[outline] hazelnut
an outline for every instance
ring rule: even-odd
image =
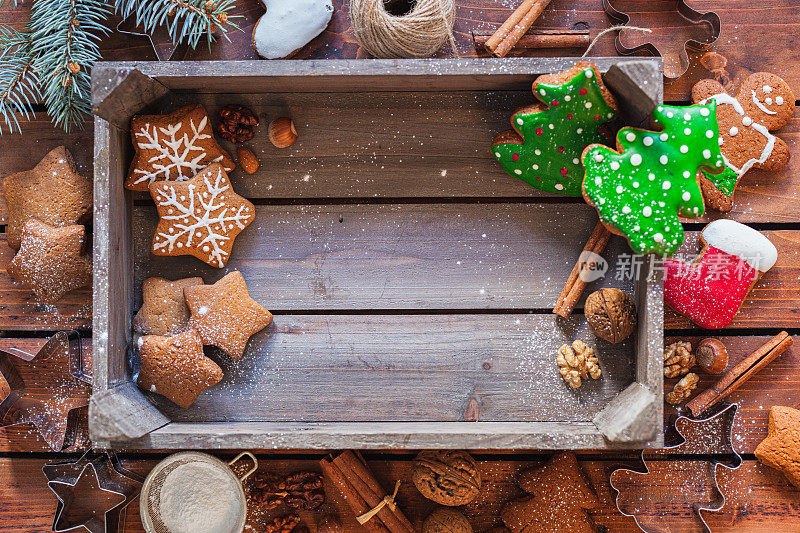
[[[243,147],[239,147],[237,150],[237,156],[239,164],[247,174],[252,174],[256,172],[260,166],[258,160],[255,155],[250,149]]]
[[[337,516],[329,514],[322,517],[317,524],[317,533],[343,533],[344,529],[340,520]]]
[[[706,372],[710,374],[719,374],[727,368],[728,364],[728,355],[727,350],[723,343],[719,340],[714,338],[706,338],[700,342],[697,348],[695,356],[696,363]]]
[[[298,135],[291,119],[287,117],[281,117],[276,119],[270,124],[268,133],[270,142],[278,148],[285,148],[291,145],[298,139]]]
[[[635,305],[632,299],[622,290],[614,288],[604,288],[590,294],[586,300],[585,309],[585,315],[592,330],[597,336],[613,344],[620,342],[629,336],[634,330],[637,322]]]
[[[440,508],[433,511],[425,520],[422,527],[422,533],[472,533],[472,528],[466,517],[458,511],[448,508]]]

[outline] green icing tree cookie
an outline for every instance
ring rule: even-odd
[[[578,196],[582,195],[581,186],[584,173],[580,158],[584,148],[590,144],[606,142],[599,132],[599,126],[616,115],[616,102],[602,83],[594,63],[580,62],[563,73],[541,76],[533,84],[534,95],[542,102],[517,111],[511,119],[514,130],[501,133],[494,140],[491,149],[495,158],[499,160],[506,172],[543,191]]]
[[[684,240],[683,228],[678,216],[697,217],[704,213],[704,202],[698,179],[700,168],[716,173],[724,169],[724,162],[719,148],[716,103],[712,101],[707,104],[682,107],[661,105],[653,114],[655,122],[664,128],[661,133],[631,128],[622,128],[617,134],[617,151],[598,145],[587,147],[582,158],[586,171],[583,187],[585,199],[597,209],[601,219],[607,226],[618,231],[628,239],[633,250],[638,253],[655,253],[664,256],[673,254]]]

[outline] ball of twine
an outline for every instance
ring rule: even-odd
[[[455,0],[417,0],[412,10],[404,16],[392,15],[386,11],[383,0],[350,0],[350,16],[355,35],[362,47],[375,58],[415,58],[430,57],[440,49],[449,38],[455,56],[458,56],[452,31],[455,18]]]

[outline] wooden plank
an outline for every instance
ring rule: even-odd
[[[343,421],[462,421],[470,398],[479,402],[479,421],[588,421],[634,379],[633,341],[613,345],[594,339],[585,321],[575,316],[565,321],[551,315],[508,314],[467,316],[455,315],[299,316],[276,316],[274,325],[254,337],[244,358],[238,361],[213,353],[226,375],[221,383],[201,394],[190,410],[179,409],[158,395],[147,394],[172,420],[205,422],[264,421],[322,422]],[[580,337],[595,349],[604,373],[600,380],[588,382],[577,392],[568,387],[558,373],[554,356],[560,345]]]
[[[800,314],[800,262],[798,262],[798,246],[800,246],[800,232],[796,230],[763,231],[778,250],[778,260],[774,267],[758,281],[747,297],[739,313],[728,328],[764,327],[775,328],[796,328]],[[688,319],[667,308],[665,314],[665,325],[666,329],[685,328],[697,328]],[[691,232],[681,250],[691,255],[699,251],[698,232]]]
[[[706,515],[713,531],[730,531],[767,532],[779,527],[783,531],[793,531],[800,528],[800,507],[797,489],[791,486],[779,473],[748,459],[740,469],[720,474],[721,485],[729,501],[723,511]],[[0,480],[4,489],[0,496],[0,530],[23,530],[30,533],[46,533],[50,531],[56,501],[52,492],[46,489],[41,470],[46,461],[39,459],[17,458],[13,459],[1,458],[0,463]],[[521,460],[512,456],[504,460],[481,460],[480,465],[484,488],[476,500],[460,509],[469,519],[475,531],[485,531],[500,524],[499,511],[505,503],[523,494],[514,481],[519,471],[539,465],[540,461]],[[397,500],[399,506],[418,529],[423,520],[438,505],[423,498],[411,482],[411,461],[380,457],[367,461],[377,480],[388,490],[396,479],[402,481]],[[600,500],[600,506],[590,512],[594,522],[616,532],[639,532],[632,519],[620,514],[614,506],[614,494],[607,482],[608,472],[619,463],[613,460],[580,462]],[[654,480],[653,492],[668,504],[658,509],[660,526],[683,531],[688,513],[676,488],[659,484]],[[333,487],[326,483],[327,504],[318,512],[301,512],[302,520],[314,531],[315,522],[323,513],[334,512],[342,518],[346,531],[360,531],[343,500]],[[295,460],[267,458],[260,458],[261,469],[284,474],[299,470],[318,470],[317,459]],[[137,499],[128,507],[125,531],[131,533],[142,533]],[[158,461],[149,459],[123,459],[124,466],[144,476]],[[671,468],[698,473],[706,466],[704,461],[673,461]],[[263,525],[265,519],[250,515],[247,526],[256,530]]]
[[[239,235],[226,270],[217,270],[191,257],[156,257],[149,251],[157,219],[154,209],[143,205],[133,209],[136,302],[140,301],[141,280],[157,274],[174,277],[201,276],[209,284],[234,268],[242,271],[254,298],[271,310],[422,309],[551,309],[597,219],[588,206],[577,204],[502,204],[256,206],[256,221]],[[613,266],[616,254],[627,253],[627,246],[620,238],[613,238],[606,253]],[[632,281],[605,280],[610,284],[619,284],[632,294]]]
[[[0,330],[51,331],[63,328],[84,329],[90,327],[92,315],[92,295],[90,287],[70,292],[54,305],[44,305],[37,302],[32,292],[21,283],[13,280],[8,273],[7,269],[14,255],[13,250],[7,245],[4,234],[0,234]]]
[[[769,410],[773,405],[781,405],[798,408],[798,390],[800,390],[800,349],[793,347],[749,380],[738,390],[731,394],[727,401],[739,404],[738,421],[734,428],[734,444],[741,453],[753,453],[756,447],[767,435],[767,426]],[[729,369],[744,359],[770,338],[766,336],[715,336],[727,346],[730,358]],[[698,393],[717,382],[720,376],[712,376],[702,372],[697,372],[701,379],[697,389]],[[689,340],[695,348],[703,336],[669,337],[664,340],[666,344],[682,340]],[[665,379],[664,390],[671,391],[678,379]],[[665,404],[665,417],[669,418],[675,412],[675,408]]]

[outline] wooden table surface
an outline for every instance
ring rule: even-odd
[[[737,191],[736,204],[729,216],[765,232],[780,250],[778,264],[756,286],[733,324],[720,334],[736,362],[782,328],[800,334],[800,206],[800,114],[800,110],[780,134],[794,154],[791,162],[781,173],[750,172]],[[723,511],[705,514],[713,531],[800,531],[800,492],[776,472],[757,463],[752,452],[766,434],[766,421],[770,405],[800,405],[800,350],[796,347],[748,382],[729,399],[740,404],[740,415],[733,429],[733,442],[745,459],[741,469],[721,472],[718,479],[728,501]],[[735,83],[755,71],[771,71],[783,77],[800,96],[800,43],[796,40],[800,21],[800,0],[771,0],[759,3],[745,0],[692,0],[689,4],[699,10],[715,9],[722,19],[722,33],[715,49],[727,58],[727,71]],[[47,488],[40,467],[55,458],[74,457],[88,446],[85,408],[78,416],[76,441],[61,454],[53,454],[31,426],[0,428],[0,531],[49,532],[56,500]],[[37,305],[30,292],[10,279],[6,270],[13,253],[0,241],[0,348],[16,347],[34,351],[52,331],[70,327],[91,332],[91,293],[87,290],[73,292],[55,308]],[[657,502],[652,512],[662,526],[675,531],[689,531],[691,498],[711,495],[707,463],[715,454],[662,455],[649,463],[655,480],[646,496]],[[51,148],[65,143],[86,175],[91,173],[92,125],[70,136],[52,127],[43,113],[24,125],[24,135],[0,136],[0,176],[30,168]],[[499,524],[498,513],[502,504],[520,493],[513,481],[517,472],[545,460],[547,456],[518,449],[515,453],[476,452],[484,475],[484,489],[479,499],[464,509],[478,532]],[[615,531],[636,531],[635,522],[617,512],[608,478],[614,466],[638,464],[636,453],[581,453],[582,464],[603,504],[591,513],[596,523]],[[460,56],[475,56],[470,33],[491,33],[519,2],[515,0],[457,0],[456,39]],[[652,38],[672,61],[682,45],[674,36],[696,32],[663,7],[672,2],[651,0],[635,2],[632,24],[653,27]],[[334,0],[336,10],[330,28],[301,52],[300,58],[363,58],[349,25],[347,1]],[[249,33],[264,9],[254,0],[238,0],[239,23],[244,31],[208,49],[177,54],[184,59],[254,59]],[[609,26],[598,0],[554,0],[535,26],[548,29],[571,28],[585,22],[593,33]],[[410,482],[410,462],[415,450],[368,454],[367,459],[386,488],[396,479]],[[116,34],[104,43],[103,52],[106,59],[155,59],[147,39]],[[322,454],[299,452],[261,454],[266,469],[284,471],[314,466]],[[687,103],[692,83],[710,75],[695,58],[689,72],[664,90],[667,102]],[[398,502],[417,525],[435,505],[423,499],[408,482],[401,489]],[[709,333],[693,328],[687,320],[668,311],[665,318],[667,342],[682,338],[698,341]],[[126,466],[143,474],[165,454],[122,454]],[[29,3],[14,9],[6,5],[0,11],[0,22],[22,26],[27,19]],[[601,40],[591,55],[615,55],[612,35]],[[128,514],[126,531],[142,531],[135,503]],[[0,197],[0,232],[5,232],[5,207]],[[548,55],[575,55],[576,51],[555,50]],[[345,509],[333,494],[330,505]],[[668,380],[664,388],[670,389],[676,380]],[[688,227],[696,231],[703,226],[694,223]],[[701,387],[712,383],[705,375]]]

